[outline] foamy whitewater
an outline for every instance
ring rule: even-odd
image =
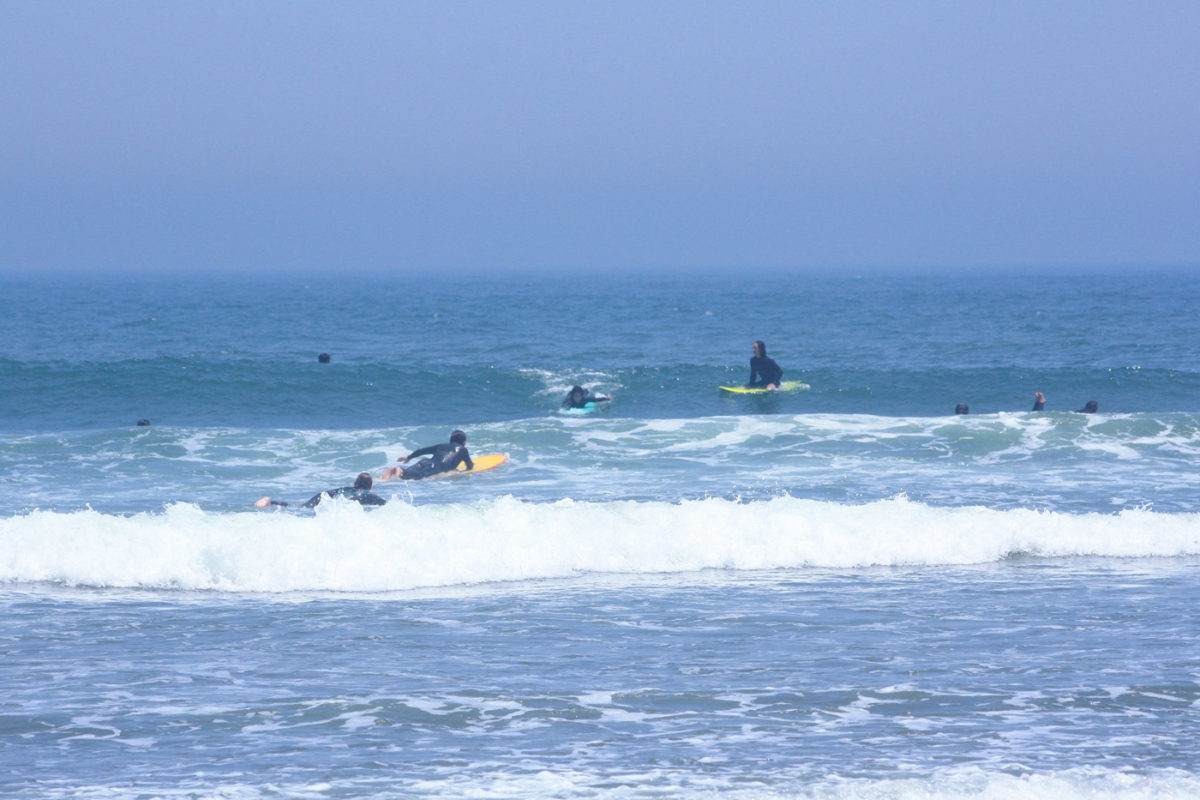
[[[0,296],[0,767],[0,796],[16,798],[914,798],[1179,798],[1200,796],[1200,569],[1200,278],[1165,275],[1109,275],[610,280],[511,277],[461,285],[396,278],[359,285],[241,283],[235,292],[214,281],[12,281]],[[453,427],[466,430],[472,453],[507,452],[508,464],[477,476],[376,483],[383,508],[330,499],[313,510],[252,507],[262,494],[295,503],[383,469],[414,448],[443,441]],[[761,338],[802,391],[759,397],[722,394],[717,385],[745,382],[751,341]],[[613,396],[589,415],[563,415],[558,403],[574,383]],[[1031,412],[1034,390],[1047,394],[1047,410]],[[1075,413],[1094,398],[1100,413]]]
[[[996,511],[978,507],[932,508],[902,498],[852,506],[786,497],[748,503],[713,498],[672,503],[640,501],[528,503],[508,496],[474,503],[418,506],[397,501],[376,511],[348,501],[329,502],[299,520],[283,514],[210,515],[193,505],[174,504],[162,512],[119,517],[93,511],[37,512],[0,521],[0,580],[86,587],[253,592],[383,592],[608,574],[667,574],[714,570],[771,570],[985,564],[1018,558],[1087,556],[1165,558],[1200,555],[1200,513],[1164,514],[1140,510],[1072,515],[1030,510]]]

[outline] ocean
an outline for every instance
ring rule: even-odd
[[[1178,270],[1065,273],[629,275],[34,277],[0,279],[0,796],[17,799],[516,798],[1192,798],[1200,793],[1200,275]],[[509,463],[480,475],[375,483],[388,505],[371,509],[337,498],[312,509],[252,507],[264,495],[298,504],[461,429],[472,453],[506,452]],[[746,382],[754,339],[805,389],[764,395],[729,395],[716,387]],[[588,415],[561,414],[560,399],[576,383],[613,398]]]

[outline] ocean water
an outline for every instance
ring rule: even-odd
[[[8,278],[0,289],[0,796],[7,798],[1010,798],[1200,797],[1200,316],[1200,277],[1184,272],[1079,273],[1063,274],[427,278]],[[484,475],[375,485],[388,504],[374,510],[335,500],[312,511],[252,508],[262,494],[294,502],[384,468],[414,448],[443,441],[453,427],[466,430],[472,453],[507,452],[509,463]],[[754,338],[807,390],[763,396],[728,396],[715,387],[745,381]],[[560,414],[560,398],[576,382],[614,398],[589,416]],[[1031,412],[1034,390],[1047,395],[1046,412]],[[1094,398],[1099,414],[1074,413]]]

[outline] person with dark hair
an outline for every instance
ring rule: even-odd
[[[423,479],[432,475],[455,470],[461,462],[469,470],[475,468],[466,447],[466,434],[460,430],[454,430],[450,436],[449,443],[430,446],[416,450],[404,457],[396,460],[406,463],[413,459],[428,455],[432,458],[420,461],[409,467],[390,467],[381,475],[380,480],[402,479],[409,480]]]
[[[330,355],[327,353],[320,353],[318,356],[319,363],[327,364],[330,363],[331,359]]]
[[[1089,400],[1083,408],[1077,410],[1077,413],[1098,413],[1098,403],[1094,400]]]
[[[969,414],[969,409],[968,404],[964,403],[958,403],[955,408],[955,415],[965,415]]]
[[[1032,409],[1034,411],[1043,411],[1045,406],[1045,398],[1042,392],[1036,390],[1035,395],[1035,402]]]
[[[365,506],[380,506],[386,504],[385,500],[370,491],[373,485],[373,480],[369,473],[363,472],[358,475],[353,486],[343,487],[318,493],[301,505],[305,508],[313,508],[327,498],[342,497]],[[287,502],[272,500],[268,495],[255,502],[255,507],[261,508],[269,505],[280,506],[289,506]]]
[[[783,375],[783,370],[774,360],[768,357],[766,347],[763,341],[757,339],[753,344],[753,355],[750,361],[750,377],[746,385],[748,387],[761,387],[773,390],[778,389]]]
[[[582,409],[589,403],[605,402],[611,400],[610,396],[602,395],[593,395],[582,386],[574,385],[571,389],[562,403],[563,408],[571,408]]]

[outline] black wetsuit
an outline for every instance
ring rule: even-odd
[[[784,372],[772,358],[764,356],[755,356],[750,359],[750,378],[746,385],[753,387],[764,387],[770,384],[774,384],[778,387]]]
[[[465,464],[468,470],[473,469],[474,465],[465,446],[454,444],[439,444],[414,451],[407,456],[409,460],[426,455],[433,457],[402,468],[401,478],[408,480],[422,479],[432,475],[453,470],[461,463]]]
[[[587,403],[605,402],[611,399],[606,396],[596,396],[586,392],[578,403],[572,401],[572,396],[568,395],[564,400],[562,404],[563,408],[584,408]]]
[[[1044,405],[1045,405],[1044,401],[1035,401],[1032,411],[1040,411],[1044,410]]]
[[[301,506],[305,508],[312,508],[319,504],[324,498],[342,497],[365,506],[380,506],[385,504],[386,500],[371,492],[357,488],[353,486],[348,486],[316,494]],[[290,506],[287,502],[271,500],[269,505],[284,506]]]

